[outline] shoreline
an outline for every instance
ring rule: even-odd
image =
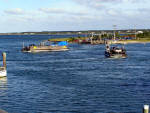
[[[150,43],[150,40],[126,40],[122,41],[111,41],[108,43],[115,44],[130,44],[141,43],[145,44],[146,43]]]
[[[107,41],[111,44],[130,44],[141,43],[145,43],[143,44],[148,43],[150,43],[150,39],[141,39],[137,40],[133,39],[134,40],[117,40],[119,41],[115,40],[117,41],[111,40]],[[76,43],[75,40],[81,39],[79,40],[84,40],[87,38],[85,37],[80,38],[82,37],[79,38],[77,37],[74,38],[55,38],[47,40],[49,41],[68,41],[70,43],[74,43],[72,42]]]
[[[125,40],[119,40],[113,41],[115,40],[109,40],[109,43],[112,44],[130,44],[141,43],[145,44],[146,43],[150,43],[150,38],[139,38],[139,39]],[[71,37],[68,37],[64,38],[66,37],[62,38],[49,38],[48,41],[68,41],[70,43],[76,43],[75,40],[85,40],[90,37],[73,37],[69,36]],[[21,36],[30,35],[36,35],[34,36],[39,35],[43,36],[46,35],[67,35],[65,34],[0,34],[0,36],[6,35],[4,36],[15,35],[23,35]],[[69,35],[71,35],[70,33]],[[74,35],[76,35],[75,33]],[[83,35],[82,33],[81,35]]]

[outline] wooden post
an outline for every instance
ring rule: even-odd
[[[149,105],[144,105],[143,112],[144,113],[149,113]]]
[[[3,67],[7,68],[6,67],[6,53],[4,52],[2,53],[3,59]]]

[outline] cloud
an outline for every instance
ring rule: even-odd
[[[56,14],[69,15],[87,15],[87,12],[85,11],[75,11],[77,12],[74,11],[70,11],[59,8],[40,8],[39,11],[42,12],[49,14]]]
[[[72,0],[79,3],[86,3],[84,4],[88,3],[87,4],[94,2],[92,3],[99,3],[97,2],[102,3],[113,3],[113,2],[117,3],[126,2],[133,2],[131,3],[136,2],[141,0]]]
[[[63,9],[53,8],[40,8],[39,11],[46,13],[48,13],[51,14],[49,13],[54,14],[61,14],[67,12]]]
[[[21,15],[25,14],[25,10],[24,12],[21,8],[17,8],[13,9],[9,9],[4,11],[4,13],[14,15]]]
[[[149,13],[150,12],[150,8],[138,8],[137,10],[141,13]]]
[[[96,8],[104,8],[104,6],[101,1],[102,0],[98,1],[100,0],[72,0],[75,2],[83,6],[85,6],[94,8],[98,9]]]
[[[118,11],[117,11],[113,9],[109,9],[108,11],[107,9],[107,14],[114,16],[118,15]]]
[[[111,3],[112,6],[114,4],[115,5],[119,4],[132,3],[132,4],[141,2],[145,1],[144,2],[147,0],[140,1],[142,0],[71,0],[74,2],[78,4],[83,5],[87,7],[98,9],[105,9],[109,7]]]
[[[71,1],[68,6],[64,7],[63,5],[54,7],[55,6],[46,6],[48,7],[39,6],[35,9],[32,10],[27,8],[25,11],[22,9],[18,8],[5,10],[4,12],[5,14],[2,18],[1,24],[2,24],[8,27],[4,30],[15,31],[39,31],[48,30],[46,31],[53,30],[74,30],[105,29],[113,29],[112,25],[117,25],[118,29],[123,28],[130,28],[134,23],[134,25],[138,24],[140,28],[140,24],[148,26],[150,26],[149,21],[150,16],[149,15],[150,8],[149,8],[148,4],[139,2],[139,0],[69,0]],[[1,32],[3,29],[3,27],[0,27]],[[11,25],[12,27],[9,26]]]

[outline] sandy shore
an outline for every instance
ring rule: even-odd
[[[143,44],[148,43],[150,43],[150,40],[124,40],[120,41],[109,41],[110,44],[126,44],[139,43],[145,43]]]

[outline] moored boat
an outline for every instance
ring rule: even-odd
[[[106,44],[105,53],[105,57],[110,58],[126,58],[127,57],[126,50],[124,47],[125,46],[120,47],[116,46],[110,47],[110,45],[108,44]]]
[[[6,77],[7,76],[7,72],[5,68],[1,67],[0,68],[0,79],[2,77]]]
[[[65,41],[57,42],[58,43],[54,42],[52,43],[51,41],[51,43],[48,41],[44,42],[43,41],[40,45],[36,45],[32,44],[28,46],[22,48],[22,52],[42,52],[46,51],[44,52],[49,51],[64,51],[69,50],[67,46],[69,44]]]

